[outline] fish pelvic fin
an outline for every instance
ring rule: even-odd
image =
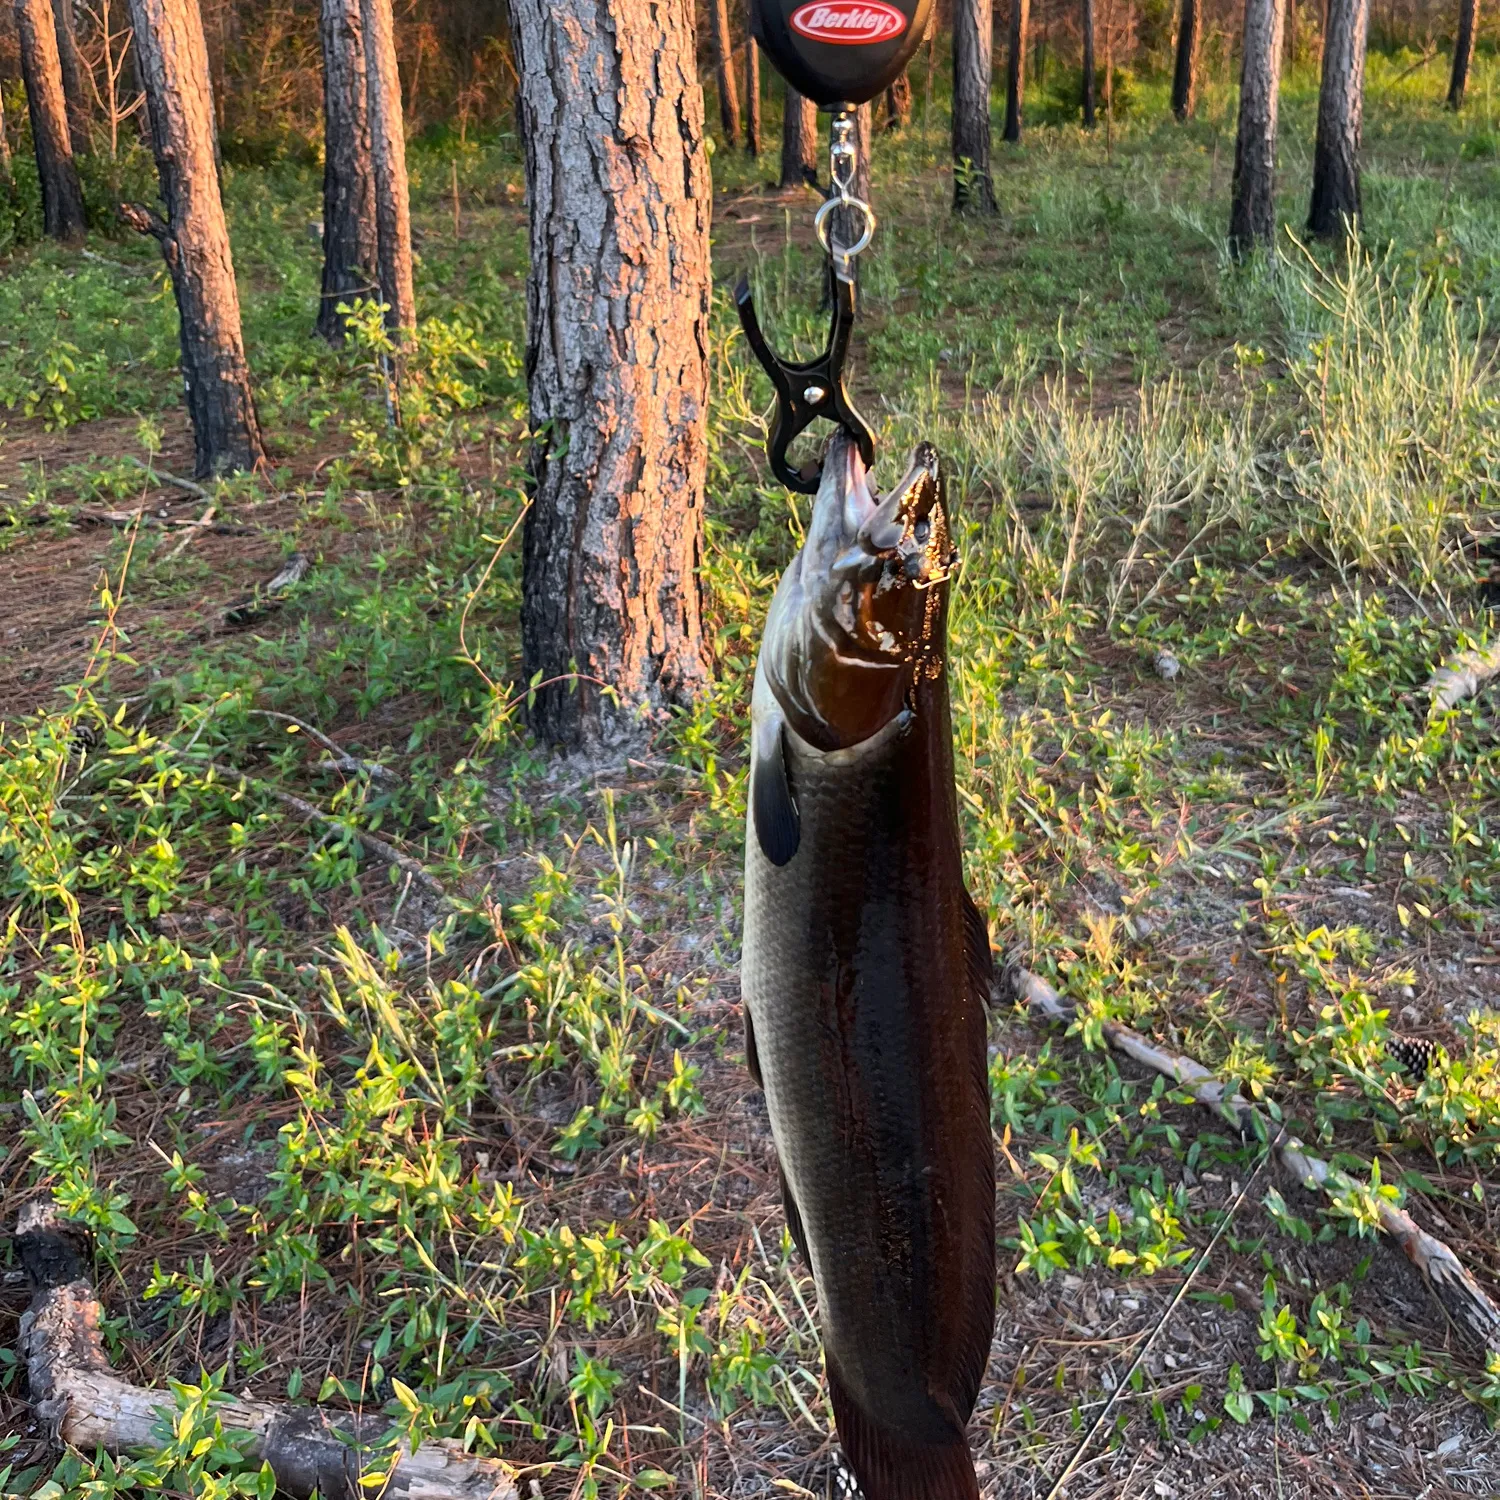
[[[948,1439],[935,1442],[916,1441],[878,1426],[858,1405],[842,1384],[831,1359],[826,1370],[839,1440],[865,1500],[979,1500],[980,1492],[971,1454],[963,1427],[956,1427]]]
[[[784,1166],[779,1171],[784,1212],[791,1237],[803,1260],[810,1269],[812,1263],[807,1247],[807,1239],[800,1213],[786,1176]]]
[[[776,867],[785,866],[795,855],[800,843],[800,819],[791,788],[785,748],[782,720],[780,714],[770,714],[756,722],[752,772],[751,801],[755,835],[765,857]]]
[[[987,919],[968,892],[963,891],[963,906],[966,970],[975,995],[988,1010],[990,1006],[998,978],[991,945]]]

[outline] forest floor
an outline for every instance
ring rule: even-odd
[[[764,1106],[744,1070],[737,977],[747,683],[765,607],[807,511],[768,480],[761,452],[769,388],[745,358],[727,292],[745,268],[782,342],[818,343],[810,195],[761,187],[766,167],[718,149],[708,616],[719,672],[712,693],[621,764],[550,763],[523,735],[516,700],[525,228],[515,142],[438,140],[412,149],[423,329],[399,433],[388,429],[372,336],[335,355],[315,342],[317,172],[296,164],[225,171],[271,473],[196,491],[177,393],[175,316],[151,245],[97,237],[86,252],[11,250],[0,271],[0,903],[0,1193],[7,1217],[40,1196],[92,1227],[111,1358],[134,1381],[360,1406],[503,1455],[556,1500],[640,1487],[704,1497],[826,1493],[833,1449],[810,1280],[784,1234]],[[1458,1496],[1500,1492],[1500,1363],[1477,1358],[1373,1219],[1375,1198],[1396,1196],[1500,1298],[1500,751],[1492,697],[1434,715],[1423,687],[1435,666],[1490,636],[1500,391],[1485,310],[1500,284],[1500,69],[1483,59],[1462,118],[1442,111],[1441,64],[1371,57],[1363,254],[1298,244],[1238,269],[1221,256],[1234,128],[1232,94],[1210,88],[1194,123],[1172,126],[1160,86],[1137,82],[1109,133],[1045,124],[997,156],[998,222],[955,222],[937,128],[913,127],[876,145],[880,239],[867,264],[858,387],[892,471],[918,435],[943,449],[964,534],[954,630],[955,726],[969,874],[999,950],[1055,984],[1085,1019],[1065,1034],[1000,1004],[991,1030],[1002,1269],[994,1353],[972,1432],[987,1496],[1045,1496],[1100,1413],[1109,1417],[1063,1492],[1079,1496]],[[14,1270],[0,1282],[0,1480],[7,1491],[251,1493],[256,1476],[220,1451],[216,1478],[49,1451],[11,1353],[26,1291]],[[1261,1151],[1097,1043],[1113,1018],[1236,1079],[1350,1175],[1326,1198],[1278,1176]],[[1299,73],[1283,104],[1282,217],[1295,230],[1306,204],[1315,90]],[[1386,1057],[1392,1032],[1441,1046],[1420,1078]],[[294,553],[311,568],[276,598],[263,590]]]

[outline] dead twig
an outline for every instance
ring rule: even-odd
[[[319,769],[334,769],[347,774],[368,774],[372,780],[398,785],[404,779],[392,768],[354,756],[321,730],[293,716],[281,712],[252,708],[249,713],[285,724],[305,734],[328,752],[328,757],[316,763]]]
[[[1352,1178],[1313,1155],[1302,1141],[1277,1128],[1236,1089],[1232,1091],[1197,1060],[1165,1051],[1132,1029],[1111,1021],[1101,1027],[1105,1040],[1115,1050],[1176,1083],[1200,1105],[1234,1121],[1243,1135],[1273,1142],[1274,1153],[1285,1168],[1304,1188],[1331,1193],[1359,1187]],[[1451,1322],[1480,1350],[1500,1355],[1500,1310],[1448,1246],[1422,1230],[1408,1213],[1379,1195],[1372,1195],[1380,1228],[1397,1243],[1424,1279]],[[1072,1021],[1076,1011],[1050,984],[1023,968],[1013,967],[1008,972],[1013,994],[1035,1012],[1052,1021]]]
[[[1500,673],[1500,640],[1484,649],[1460,653],[1433,673],[1425,685],[1425,689],[1431,696],[1433,713],[1449,712],[1460,703],[1476,695]]]
[[[379,861],[399,870],[428,895],[443,904],[451,906],[452,900],[444,886],[419,863],[373,833],[328,813],[294,794],[255,779],[232,767],[210,761],[210,768],[223,778],[253,786],[310,821],[318,822],[354,839]]]
[[[160,485],[178,489],[197,498],[205,500],[209,498],[209,491],[195,482],[161,470],[133,455],[129,455],[128,460]]]
[[[79,1229],[55,1218],[49,1205],[31,1204],[21,1212],[15,1242],[34,1295],[30,1308],[22,1317],[20,1343],[35,1409],[61,1442],[90,1454],[100,1448],[117,1455],[159,1446],[158,1425],[171,1422],[178,1408],[171,1393],[132,1385],[113,1373],[98,1331],[103,1312],[88,1275],[85,1237]],[[390,1420],[378,1414],[356,1414],[242,1399],[225,1399],[214,1412],[248,1457],[270,1464],[278,1490],[303,1500],[315,1492],[329,1500],[352,1500],[378,1491],[412,1500],[517,1500],[514,1471],[502,1461],[473,1456],[454,1440],[425,1438],[416,1452],[396,1436]],[[387,1470],[390,1475],[373,1491],[364,1470]]]
[[[303,580],[311,570],[311,560],[300,551],[291,555],[278,573],[265,585],[256,589],[252,594],[228,606],[223,617],[226,625],[241,626],[257,622],[280,607],[286,593]]]

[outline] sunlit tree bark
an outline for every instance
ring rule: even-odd
[[[997,208],[991,172],[992,136],[990,97],[992,77],[992,0],[953,0],[953,68],[952,153],[955,177],[954,208],[956,212],[993,213]]]
[[[1275,236],[1275,169],[1284,0],[1246,0],[1242,53],[1241,89],[1228,244],[1237,259],[1258,245],[1271,246]]]
[[[82,238],[86,227],[83,195],[71,143],[54,16],[49,0],[15,0],[14,12],[43,209],[44,231],[51,237],[66,241]]]
[[[197,0],[129,0],[139,67],[146,94],[165,218],[140,205],[125,205],[125,217],[139,230],[153,234],[161,245],[178,305],[184,389],[195,438],[196,472],[201,476],[258,468],[264,456],[245,353],[239,301],[214,154],[215,134],[206,44]]]
[[[699,592],[707,445],[711,187],[690,0],[513,0],[511,18],[520,75],[519,118],[525,151],[530,225],[527,355],[532,430],[531,502],[524,533],[522,640],[531,727],[542,741],[565,750],[615,754],[700,691],[708,677]]]

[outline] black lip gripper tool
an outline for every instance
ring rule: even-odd
[[[830,257],[829,271],[832,317],[828,345],[819,357],[805,362],[786,362],[771,349],[758,322],[748,278],[742,277],[734,294],[740,319],[748,344],[774,385],[777,403],[767,445],[771,466],[778,479],[794,492],[816,493],[821,480],[822,464],[793,465],[787,455],[790,444],[818,418],[834,420],[854,441],[867,468],[874,464],[874,438],[867,424],[852,403],[845,384],[845,370],[855,313],[856,288],[850,275],[841,274]]]

